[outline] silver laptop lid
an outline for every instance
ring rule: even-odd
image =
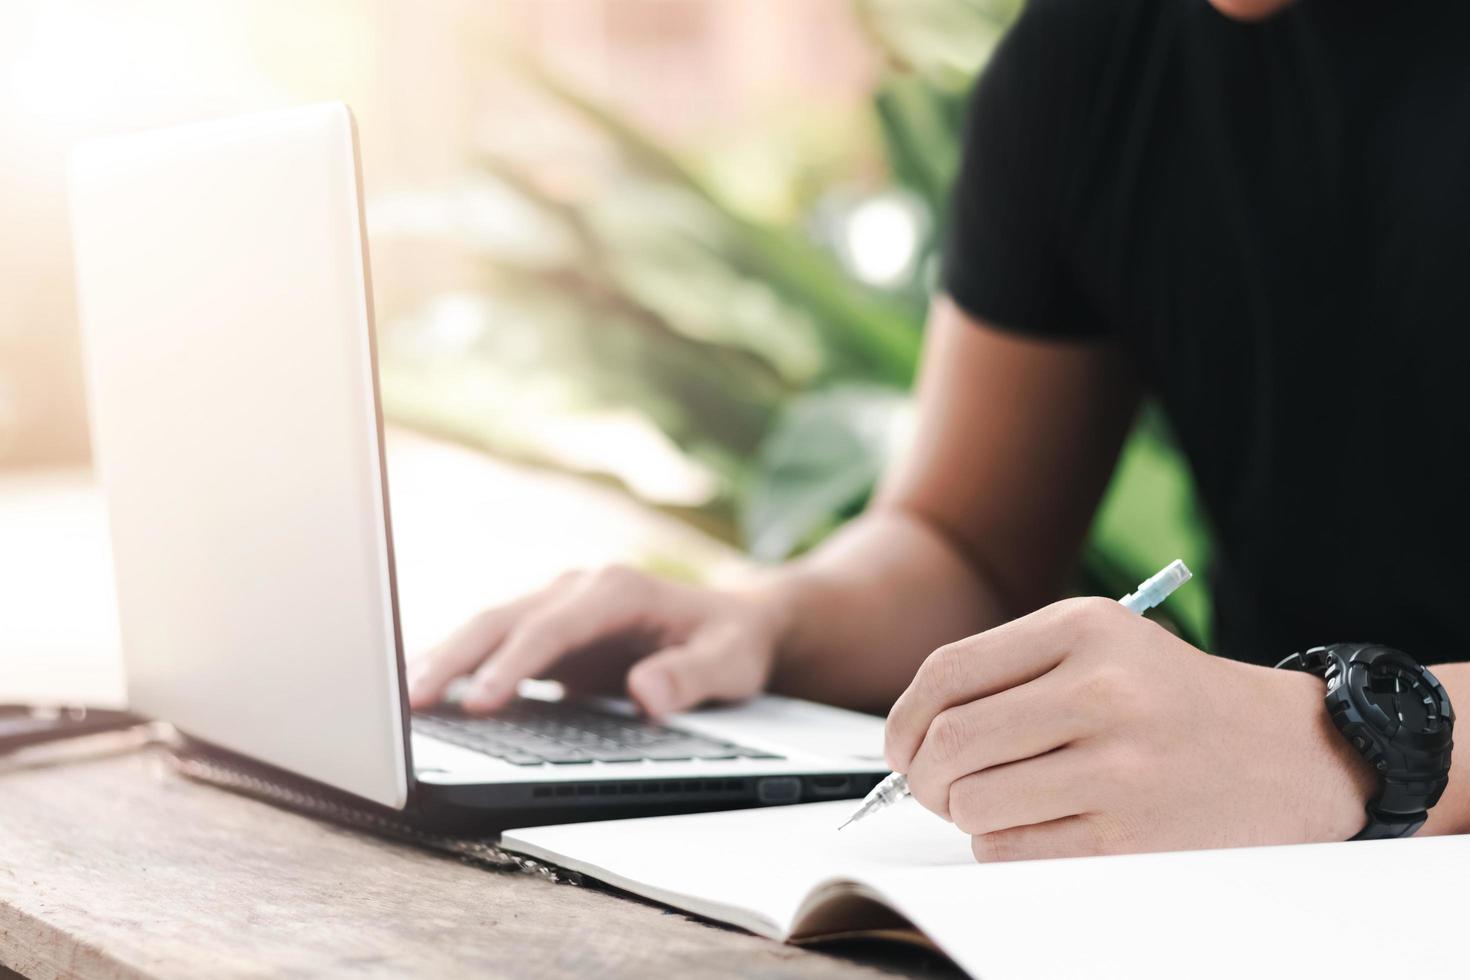
[[[133,710],[171,722],[190,735],[389,806],[404,806],[408,783],[402,671],[372,333],[372,314],[354,124],[345,105],[327,104],[90,143],[74,155],[71,178],[72,217],[96,466],[107,497],[128,693]]]

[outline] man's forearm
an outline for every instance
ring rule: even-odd
[[[1448,786],[1440,801],[1430,812],[1428,820],[1420,834],[1441,834],[1470,833],[1470,759],[1467,755],[1464,738],[1456,738],[1459,743],[1453,752]],[[1444,686],[1457,713],[1463,719],[1470,710],[1470,662],[1434,665],[1431,669]]]
[[[808,556],[773,573],[762,585],[784,613],[778,656],[771,686],[782,692],[883,713],[908,684],[921,661],[936,647],[1001,623],[1012,615],[978,572],[944,536],[920,518],[892,507],[870,510]]]

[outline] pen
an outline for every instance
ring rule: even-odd
[[[1141,614],[1163,602],[1169,595],[1191,578],[1192,574],[1182,560],[1177,559],[1143,582],[1136,590],[1120,599],[1120,604],[1133,613]],[[899,773],[892,773],[876,785],[864,799],[858,809],[838,829],[842,829],[909,796],[906,777]]]

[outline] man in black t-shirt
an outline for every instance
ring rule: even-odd
[[[411,696],[427,705],[457,676],[472,673],[466,705],[489,711],[568,653],[593,647],[626,665],[628,693],[652,715],[771,688],[889,712],[887,755],[921,802],[971,833],[980,859],[1345,839],[1359,831],[1380,779],[1324,711],[1321,679],[1266,667],[1309,645],[1372,639],[1434,665],[1451,698],[1470,702],[1470,631],[1463,608],[1470,471],[1453,464],[1470,430],[1459,386],[1470,356],[1470,4],[1399,0],[1032,0],[986,70],[974,97],[945,270],[946,296],[934,305],[919,386],[920,421],[911,451],[886,479],[870,511],[812,554],[741,591],[702,591],[617,569],[569,576],[514,604],[488,610],[416,665]],[[1220,547],[1214,577],[1220,657],[1209,657],[1109,600],[1056,601],[1142,396],[1160,400],[1191,463]],[[1429,816],[1427,832],[1470,831],[1470,777],[1451,769],[1448,790]]]

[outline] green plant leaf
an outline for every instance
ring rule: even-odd
[[[782,412],[760,450],[741,520],[748,549],[757,559],[771,561],[785,558],[864,504],[910,422],[910,402],[902,392],[888,387],[845,385],[804,395],[792,401]]]
[[[918,77],[897,76],[884,83],[875,94],[874,103],[890,164],[898,180],[922,197],[936,216],[945,212],[951,184],[958,166],[960,135],[946,109],[945,97]]]
[[[912,379],[919,346],[918,323],[905,305],[891,300],[846,276],[832,255],[806,238],[799,229],[772,226],[755,220],[730,207],[698,174],[615,110],[575,90],[534,63],[522,62],[523,71],[549,96],[601,132],[625,157],[650,173],[690,193],[705,204],[721,225],[726,258],[748,273],[762,278],[791,302],[809,311],[825,339],[860,376],[904,386]]]

